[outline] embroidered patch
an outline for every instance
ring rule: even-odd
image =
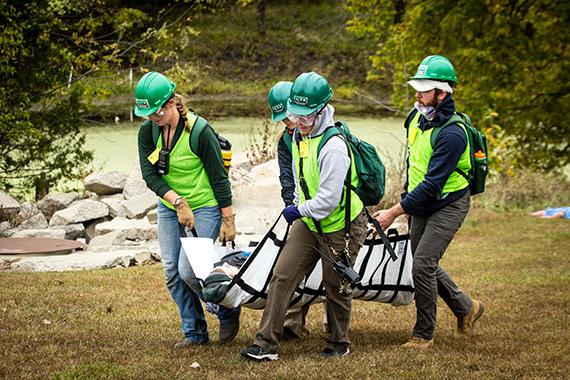
[[[146,109],[150,108],[150,107],[149,103],[147,99],[138,99],[138,97],[135,101],[136,106],[139,108],[146,108]]]
[[[272,105],[272,110],[274,113],[278,113],[284,111],[285,109],[282,103],[280,103],[273,106]]]
[[[308,97],[303,96],[295,95],[293,99],[293,101],[295,104],[302,105],[307,105],[309,99],[308,98]]]

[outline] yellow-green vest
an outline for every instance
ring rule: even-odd
[[[307,137],[302,141],[308,144],[308,157],[303,157],[303,173],[307,185],[310,198],[314,198],[317,193],[320,180],[318,164],[318,146],[324,134],[314,137]],[[346,198],[345,193],[346,189],[345,187],[340,202],[328,216],[319,222],[324,233],[330,233],[340,231],[345,228],[345,206]],[[353,221],[360,213],[364,207],[362,202],[356,193],[351,189],[351,196],[350,220]],[[294,142],[292,152],[297,178],[300,179],[300,160],[298,144]],[[351,184],[355,189],[358,184],[358,179],[353,158],[351,160]],[[302,219],[312,232],[318,232],[311,217],[303,217]],[[299,200],[300,206],[306,201],[306,197],[300,186],[298,186]]]
[[[433,154],[433,148],[431,142],[431,138],[434,128],[426,130],[421,130],[419,121],[422,114],[418,111],[411,121],[408,127],[408,187],[407,191],[410,192],[420,184],[424,179],[428,169],[429,162]],[[442,190],[441,198],[448,194],[468,187],[469,183],[465,177],[454,171],[449,177]],[[462,154],[458,163],[457,168],[467,174],[471,168],[470,153],[470,147],[468,142],[465,150]],[[467,135],[464,125],[458,124],[465,132],[467,137]]]
[[[190,133],[185,127],[182,133],[176,144],[172,149],[169,155],[169,170],[167,175],[162,175],[162,177],[173,190],[180,196],[186,198],[191,209],[196,209],[207,206],[217,206],[218,203],[216,199],[207,174],[204,168],[202,161],[190,148]],[[162,130],[156,143],[158,149],[162,149]],[[160,198],[161,202],[171,209],[175,209],[172,205],[164,199]]]

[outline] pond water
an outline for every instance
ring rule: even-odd
[[[137,143],[138,123],[120,123],[86,128],[86,149],[94,151],[95,158],[94,163],[96,168],[101,168],[102,173],[115,170],[129,174],[134,162],[138,160]],[[353,133],[360,138],[374,145],[377,149],[384,161],[401,157],[405,140],[405,133],[403,127],[403,119],[395,118],[349,118],[341,118],[348,123]],[[236,118],[221,118],[213,120],[211,124],[216,131],[228,139],[233,144],[234,164],[247,160],[246,153],[246,148],[256,136],[260,136],[263,125],[263,120],[259,118],[234,117]],[[273,142],[276,150],[277,135],[281,128],[272,123],[270,127],[274,133]]]

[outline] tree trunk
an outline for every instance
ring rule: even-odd
[[[258,20],[258,30],[261,35],[265,35],[266,34],[265,25],[265,16],[266,0],[258,0],[257,6]]]
[[[395,12],[394,19],[393,21],[394,25],[399,24],[403,19],[405,12],[405,5],[406,1],[404,0],[392,0]]]

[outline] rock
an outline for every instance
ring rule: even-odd
[[[98,219],[109,215],[109,207],[103,203],[86,199],[74,202],[71,206],[63,210],[58,211],[54,214],[49,223],[50,226],[66,225]]]
[[[49,194],[42,199],[38,202],[37,206],[41,211],[47,219],[49,221],[55,212],[66,208],[73,202],[82,196],[77,192],[72,192],[70,193],[57,193]]]
[[[134,197],[136,197],[150,191],[142,177],[139,161],[137,159],[133,165],[133,166],[130,174],[126,181],[123,191],[124,198],[128,200]]]
[[[32,271],[36,272],[80,270],[85,269],[103,269],[121,267],[126,267],[156,262],[155,258],[156,256],[152,249],[144,248],[129,250],[115,250],[95,253],[91,252],[77,252],[65,255],[35,256],[23,257],[16,261],[12,261],[8,263],[3,262],[2,270],[17,271]]]
[[[68,240],[79,240],[80,238],[84,238],[85,234],[85,228],[83,224],[81,223],[77,223],[75,224],[71,224],[63,226],[49,227],[52,229],[57,229],[64,230],[65,232],[65,239]]]
[[[156,194],[151,191],[147,191],[147,192],[141,195],[132,198],[126,201],[124,205],[126,212],[126,216],[131,219],[138,219],[144,217],[151,209],[155,209],[157,206],[157,198]]]
[[[145,219],[131,220],[124,218],[116,218],[111,221],[98,224],[95,228],[95,235],[97,236],[116,231],[120,231],[124,233],[123,238],[136,241],[139,240],[153,240],[157,239],[157,226],[151,224]]]
[[[85,236],[87,240],[87,242],[89,242],[96,236],[96,232],[95,229],[98,224],[110,221],[113,219],[109,216],[96,220],[87,222],[88,223],[83,223],[85,228]]]
[[[41,214],[41,212],[38,207],[34,204],[30,202],[24,202],[20,207],[20,209],[16,218],[16,224],[20,224],[36,215]]]
[[[157,224],[157,210],[155,209],[150,211],[146,214],[146,217],[149,223],[153,224]]]
[[[85,186],[86,190],[93,192],[99,195],[106,195],[110,194],[119,193],[123,191],[126,182],[127,176],[125,173],[120,172],[116,171],[100,174],[98,173],[92,174],[87,177],[85,181]]]
[[[116,246],[120,245],[124,240],[121,235],[124,232],[120,231],[115,231],[96,236],[90,240],[88,250],[91,251],[96,250],[101,247],[105,247]]]
[[[110,215],[112,217],[127,217],[127,210],[125,206],[126,201],[125,200],[123,194],[114,194],[112,195],[102,196],[98,196],[99,201],[105,204],[109,207]]]
[[[13,198],[8,194],[0,191],[0,222],[9,220],[13,218],[18,212],[20,208],[20,204]]]
[[[32,229],[28,230],[23,230],[15,232],[11,237],[16,238],[26,238],[31,237],[48,238],[61,239],[65,239],[65,230],[61,229]]]
[[[39,213],[22,222],[18,227],[18,230],[31,229],[44,229],[48,227],[48,223],[44,215],[38,210]]]
[[[9,237],[16,231],[12,231],[11,228],[11,223],[7,221],[3,221],[5,222],[0,222],[0,237]]]

